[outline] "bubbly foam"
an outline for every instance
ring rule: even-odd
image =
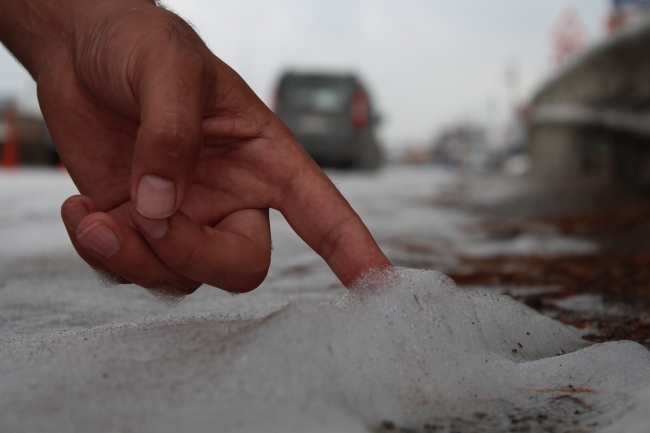
[[[411,429],[415,431],[535,431],[583,429],[596,431],[624,418],[638,392],[650,389],[650,352],[636,343],[624,342],[589,345],[580,338],[580,332],[542,315],[506,297],[459,291],[451,280],[440,273],[400,269],[390,272],[373,273],[362,280],[336,305],[299,301],[261,319],[230,321],[207,318],[102,328],[52,336],[46,340],[8,344],[0,347],[0,430],[110,431],[176,431],[353,432]]]
[[[178,305],[187,295],[187,294],[169,285],[160,284],[160,286],[146,289],[149,294],[171,307]],[[96,278],[101,285],[106,288],[112,288],[123,283],[117,275],[102,269],[90,267]]]
[[[116,286],[120,284],[120,280],[118,276],[107,271],[103,269],[91,267],[91,271],[102,286],[106,288],[111,288]]]
[[[168,305],[168,306],[173,307],[179,304],[187,295],[179,290],[172,287],[166,286],[168,287],[162,286],[157,288],[151,289],[147,289],[148,292],[155,297]]]

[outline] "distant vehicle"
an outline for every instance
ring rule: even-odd
[[[347,168],[377,169],[382,163],[382,153],[375,135],[375,128],[379,122],[379,117],[374,111],[367,91],[356,76],[351,74],[305,73],[287,72],[280,79],[277,91],[275,111],[287,125],[301,145],[319,165]]]

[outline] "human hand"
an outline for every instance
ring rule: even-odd
[[[94,268],[117,275],[125,282],[189,293],[203,282],[232,292],[250,291],[262,282],[269,267],[271,246],[267,208],[278,209],[301,238],[321,256],[345,285],[349,285],[365,270],[390,265],[355,212],[277,118],[233,70],[213,55],[188,24],[172,13],[143,0],[77,2],[73,37],[35,71],[41,108],[62,159],[82,195],[67,200],[62,207],[63,219],[73,244],[80,256]]]

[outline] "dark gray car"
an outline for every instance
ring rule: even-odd
[[[372,107],[368,93],[357,77],[351,74],[309,73],[296,73],[288,72],[281,77],[276,96],[276,112],[287,125],[303,147],[319,165],[328,166],[374,169],[380,167],[382,156],[374,131],[379,119]]]

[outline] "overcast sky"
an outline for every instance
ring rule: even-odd
[[[495,121],[505,116],[509,95],[506,84],[506,69],[512,65],[519,71],[518,99],[524,99],[552,72],[551,51],[551,30],[564,8],[573,7],[578,10],[589,30],[592,41],[603,37],[603,24],[610,2],[606,0],[314,0],[166,0],[173,9],[194,24],[213,52],[239,72],[264,101],[270,103],[277,77],[286,68],[356,71],[367,84],[385,120],[381,131],[384,141],[393,146],[430,140],[440,127],[464,118]],[[0,96],[15,95],[25,107],[37,107],[34,87],[29,77],[5,50],[0,50]]]

